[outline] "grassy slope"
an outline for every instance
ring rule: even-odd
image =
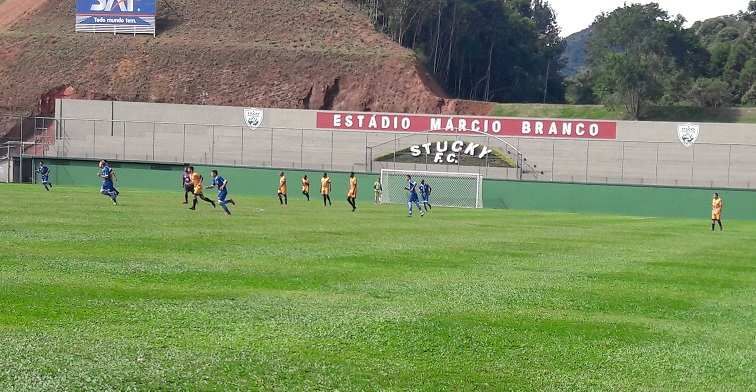
[[[613,110],[601,105],[572,105],[528,104],[495,104],[490,114],[494,116],[556,118],[570,118],[616,120],[626,119],[625,113],[620,110]],[[646,121],[697,122],[746,123],[756,123],[756,108],[737,108],[705,109],[693,107],[654,107],[648,109],[644,119]]]
[[[285,211],[269,200],[242,199],[231,220],[203,205],[195,214],[177,206],[177,194],[125,191],[120,207],[113,207],[93,189],[60,188],[49,194],[36,187],[3,185],[0,194],[0,389],[93,389],[116,388],[313,390],[415,389],[426,390],[517,389],[554,390],[746,390],[756,385],[754,335],[756,290],[755,223],[733,222],[725,234],[707,232],[707,222],[501,211],[434,210],[430,217],[407,219],[401,207],[364,207],[356,214],[348,213],[343,200],[326,213],[318,204],[296,201]]]

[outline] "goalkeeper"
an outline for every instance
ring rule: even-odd
[[[382,185],[379,178],[377,178],[373,185],[374,193],[374,200],[375,204],[380,204],[381,200],[382,192]]]

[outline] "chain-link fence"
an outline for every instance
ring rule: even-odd
[[[405,151],[411,146],[459,139],[459,136],[384,132],[363,132],[284,128],[250,128],[230,125],[84,119],[27,118],[0,116],[3,129],[13,130],[0,140],[0,162],[7,154],[4,165],[12,157],[40,157],[102,159],[167,163],[185,163],[255,167],[291,168],[314,170],[368,172],[377,173],[383,169],[478,173],[486,178],[581,183],[630,184],[724,188],[756,188],[756,145],[738,144],[696,144],[688,148],[677,142],[613,141],[522,138],[497,138],[483,135],[463,136],[465,142],[488,146],[497,152],[477,161],[473,160],[438,163],[426,155],[408,161]],[[16,143],[14,149],[8,149],[8,143]]]
[[[524,152],[536,167],[538,180],[578,183],[622,184],[727,188],[756,188],[756,146],[743,144],[722,144],[698,143],[688,148],[677,142],[566,140],[544,140],[522,139],[514,143]]]

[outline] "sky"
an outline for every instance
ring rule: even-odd
[[[592,23],[595,17],[602,12],[609,12],[626,3],[630,4],[635,2],[642,3],[656,2],[673,16],[681,13],[691,24],[696,21],[723,15],[736,13],[747,8],[748,0],[548,0],[557,14],[557,18],[562,29],[562,35],[566,36],[584,29]]]

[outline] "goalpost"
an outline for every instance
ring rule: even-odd
[[[419,185],[422,179],[431,186],[430,204],[434,206],[461,208],[483,208],[482,193],[483,178],[480,174],[472,173],[438,172],[403,170],[396,170],[382,169],[381,174],[381,182],[383,190],[381,204],[406,204],[408,200],[408,193],[405,189],[407,183],[406,176],[410,175],[415,182]]]

